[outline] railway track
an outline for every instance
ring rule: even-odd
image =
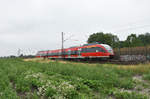
[[[112,64],[125,65],[136,65],[141,63],[145,63],[145,62],[131,61],[123,61],[111,59],[109,60],[69,60],[72,61],[84,63],[88,63],[91,64],[95,63],[102,64]],[[65,59],[65,61],[66,61],[66,60]],[[67,61],[68,61],[68,60],[67,59]]]
[[[104,62],[105,61],[101,62],[101,61],[98,63],[104,63],[105,65],[105,63],[109,64],[113,64],[124,65],[135,65],[140,64],[140,62],[134,61],[126,61],[114,60],[111,60]]]

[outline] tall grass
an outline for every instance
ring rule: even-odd
[[[0,96],[4,98],[4,99],[8,98],[12,99],[10,97],[11,95],[13,99],[20,98],[47,98],[49,97],[57,99],[58,98],[65,98],[70,99],[74,98],[78,99],[80,98],[85,99],[89,98],[94,99],[92,98],[102,99],[106,98],[107,99],[112,96],[117,98],[120,99],[127,99],[122,97],[127,94],[130,98],[137,99],[133,97],[137,96],[143,99],[147,99],[145,95],[136,94],[130,93],[120,93],[119,91],[120,89],[131,90],[135,88],[136,82],[131,77],[140,71],[136,72],[128,69],[123,69],[119,67],[115,66],[115,67],[108,65],[109,66],[103,65],[95,65],[91,66],[87,64],[82,64],[64,63],[66,64],[56,61],[58,62],[51,62],[47,61],[46,63],[42,62],[30,61],[26,61],[26,62],[20,59],[0,59],[0,77],[1,83],[0,81],[0,86],[2,86],[5,88],[0,88],[1,93]],[[6,91],[1,90],[6,88]],[[8,85],[10,86],[5,86]]]

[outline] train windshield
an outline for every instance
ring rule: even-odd
[[[113,50],[110,46],[105,44],[101,44],[102,46],[106,48],[108,52],[113,53]]]

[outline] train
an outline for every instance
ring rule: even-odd
[[[72,60],[79,59],[77,60],[82,59],[80,60],[87,59],[85,60],[90,59],[110,59],[114,57],[114,52],[111,46],[107,45],[107,44],[91,43],[89,44],[85,44],[81,46],[76,46],[68,48],[54,50],[38,51],[36,55],[37,58],[43,58],[58,59],[71,59],[69,60],[74,59]]]

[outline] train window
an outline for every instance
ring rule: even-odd
[[[48,53],[49,56],[51,56],[51,53]]]
[[[59,52],[57,52],[56,54],[58,57],[59,53]]]
[[[94,52],[94,49],[92,48],[87,48],[87,52]]]
[[[71,55],[76,55],[77,53],[77,51],[71,51]]]
[[[58,54],[56,51],[55,55],[57,56]]]
[[[75,54],[78,54],[78,51],[76,49]]]
[[[68,50],[68,55],[71,55],[71,50]]]
[[[81,53],[85,53],[94,52],[105,52],[105,50],[99,47],[94,47],[90,48],[82,48]]]
[[[99,47],[96,47],[96,50],[98,50],[98,52],[105,52],[105,50]]]
[[[66,55],[69,54],[65,51],[63,51],[63,55]],[[62,54],[62,53],[61,52],[61,54]]]
[[[75,53],[72,51],[70,51],[70,55],[73,55]]]
[[[81,51],[81,53],[86,53],[87,52],[87,48],[82,48]]]
[[[61,55],[65,55],[66,54],[64,50],[62,53],[61,51]]]
[[[60,52],[59,50],[58,55],[61,55],[61,51]]]
[[[91,48],[82,48],[81,53],[86,53],[95,51]]]
[[[53,56],[56,56],[57,54],[58,53],[53,53]]]
[[[113,53],[113,49],[108,45],[104,44],[100,44],[105,47],[105,48],[108,52]]]
[[[40,55],[43,56],[45,56],[45,54]]]
[[[71,55],[74,55],[74,51],[71,51]]]
[[[106,51],[103,49],[100,51],[105,53]]]
[[[54,54],[55,53],[52,53],[52,57]]]

